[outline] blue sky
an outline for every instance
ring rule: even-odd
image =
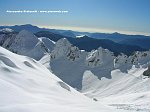
[[[143,34],[150,35],[150,0],[0,0],[0,25],[4,25],[25,24],[30,24],[37,25],[43,27],[67,29],[79,30],[81,31],[102,32],[115,32],[139,34]],[[25,13],[21,14],[21,13],[14,14],[10,13],[6,13],[6,10],[65,10],[69,11],[68,13],[64,14],[52,13],[48,14],[42,13],[35,13],[29,14]]]

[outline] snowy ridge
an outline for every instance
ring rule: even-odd
[[[35,37],[32,33],[25,30],[24,30],[20,32],[19,33],[16,37],[14,41],[11,46],[11,49],[16,51],[13,52],[17,52],[19,54],[26,54],[24,53],[29,52],[30,49],[33,49],[38,42],[38,38]]]
[[[122,66],[127,66],[131,68],[133,66],[131,65],[136,65],[138,67],[141,65],[145,65],[146,68],[148,64],[149,66],[150,58],[150,51],[140,52],[138,51],[133,54],[134,55],[129,56],[129,57],[123,54],[122,54],[115,58],[114,63],[114,67],[117,68],[122,68]]]
[[[52,49],[53,51],[54,43],[50,41],[50,40],[43,37],[44,38],[39,38],[39,39],[32,33],[28,31],[24,30],[23,30],[18,33],[20,34],[18,34],[12,38],[10,37],[4,42],[2,46],[5,48],[9,49],[9,50],[18,54],[25,55],[33,58],[37,60],[41,59],[44,55],[48,53],[49,53]]]
[[[82,90],[83,92],[87,91],[91,91],[89,88],[94,88],[95,88],[93,91],[98,91],[101,86],[97,88],[95,85],[97,86],[101,84],[102,81],[103,83],[103,78],[105,78],[111,81],[115,77],[120,77],[114,81],[118,81],[122,79],[127,80],[128,77],[133,77],[128,79],[132,82],[136,84],[140,81],[138,80],[134,82],[133,80],[135,80],[143,76],[143,73],[147,68],[150,63],[150,51],[140,52],[136,52],[132,55],[128,57],[127,55],[121,54],[119,56],[115,57],[113,53],[106,49],[100,48],[96,50],[94,50],[88,53],[84,51],[82,51],[78,50],[75,46],[77,52],[72,51],[74,56],[76,57],[75,60],[70,60],[70,57],[68,60],[68,54],[69,50],[74,47],[66,40],[68,39],[62,39],[57,42],[55,47],[51,54],[51,56],[42,60],[46,62],[45,63],[46,67],[48,68],[64,81],[69,84],[75,88]],[[94,75],[85,76],[87,70],[91,72],[89,73]],[[109,83],[111,84],[111,82],[104,81],[103,85]],[[93,80],[92,77],[97,77],[93,79],[98,80],[94,82],[90,81]],[[117,69],[121,72],[114,73],[113,71],[117,70]],[[134,87],[133,91],[129,91],[130,93],[134,91],[137,87],[133,86]],[[126,94],[125,90],[129,88],[124,88],[125,89],[122,93]],[[89,92],[89,96],[93,94],[93,92]],[[139,91],[143,89],[139,88]],[[128,86],[130,87],[130,82]],[[115,95],[116,93],[111,93]],[[88,89],[87,90],[84,88],[88,88]],[[133,75],[138,74],[135,76]],[[108,93],[110,94],[109,90]],[[120,94],[118,91],[117,93]],[[87,78],[84,77],[86,76]],[[123,84],[126,82],[122,83]],[[123,85],[122,88],[123,89]]]

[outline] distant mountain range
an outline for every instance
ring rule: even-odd
[[[102,39],[108,39],[121,44],[131,45],[135,45],[141,47],[141,48],[150,49],[150,36],[138,35],[131,35],[121,34],[116,32],[111,34],[103,33],[91,33],[89,36],[93,38]]]
[[[127,55],[129,55],[133,53],[135,51],[146,51],[147,49],[142,48],[138,46],[132,45],[126,45],[114,42],[110,40],[106,39],[99,39],[91,38],[87,36],[85,36],[81,38],[72,38],[65,36],[59,35],[61,34],[56,34],[46,31],[41,31],[35,34],[35,35],[39,37],[46,37],[56,42],[57,41],[62,38],[67,38],[70,42],[72,44],[75,46],[77,46],[80,50],[84,50],[89,52],[90,51],[94,49],[96,49],[100,47],[107,49],[108,49],[113,52],[114,52],[115,55],[117,55],[121,53],[123,53]]]
[[[21,25],[7,26],[0,26],[0,29],[7,28],[9,28],[17,32],[19,32],[23,30],[26,30],[31,32],[34,33],[41,31],[48,31],[56,33],[58,33],[58,31],[54,29],[40,28],[36,26],[29,24],[24,24],[26,25]]]
[[[57,41],[62,38],[67,38],[71,43],[72,44],[76,46],[80,49],[83,50],[90,51],[99,47],[102,47],[108,49],[113,52],[117,55],[121,53],[128,55],[132,54],[135,51],[145,51],[150,49],[150,38],[149,36],[139,35],[131,35],[121,34],[116,32],[111,34],[105,33],[94,33],[84,32],[80,32],[69,30],[59,30],[55,29],[39,28],[39,27],[28,24],[24,25],[6,26],[0,26],[0,29],[11,29],[16,32],[20,32],[22,30],[27,30],[33,33],[38,37],[46,37],[56,42]],[[85,36],[80,36],[80,38],[75,38],[80,35],[84,35]],[[1,34],[3,32],[1,31],[0,31]]]

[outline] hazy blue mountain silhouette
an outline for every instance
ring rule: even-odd
[[[41,31],[50,31],[55,33],[59,33],[60,32],[54,29],[40,28],[36,26],[29,24],[24,24],[26,25],[22,25],[8,26],[0,26],[0,29],[5,28],[10,28],[14,30],[15,31],[20,32],[22,30],[27,30],[34,33]]]
[[[133,53],[135,51],[144,51],[148,49],[144,49],[137,46],[127,45],[125,45],[113,42],[113,41],[106,39],[97,39],[91,38],[87,36],[85,36],[81,38],[73,38],[65,36],[59,35],[60,34],[55,34],[51,32],[45,31],[41,31],[35,34],[35,35],[39,37],[46,37],[56,42],[57,41],[62,38],[67,38],[70,42],[71,43],[75,46],[77,46],[79,49],[87,51],[92,51],[90,50],[96,49],[100,47],[102,47],[106,49],[108,49],[113,52],[116,54],[114,55],[117,55],[121,53],[123,53],[127,55],[129,55]]]
[[[72,32],[74,31],[69,30],[67,31],[65,31],[61,33],[61,35],[71,37],[76,38],[76,35]]]
[[[91,32],[90,37],[100,39],[108,39],[121,44],[132,45],[142,47],[140,48],[150,49],[150,36],[138,35],[131,35],[121,34],[116,32],[116,33],[109,34],[105,33],[92,33]]]
[[[22,30],[27,30],[32,32],[35,33],[42,31],[46,31],[41,35],[47,35],[45,36],[49,37],[49,35],[53,35],[53,37],[50,37],[55,41],[61,38],[67,38],[70,42],[71,40],[72,44],[77,45],[80,49],[84,49],[88,51],[89,51],[94,48],[95,49],[99,46],[103,46],[104,48],[108,48],[113,49],[114,52],[115,51],[120,52],[120,50],[116,50],[119,48],[116,48],[118,46],[122,46],[123,48],[122,50],[120,47],[121,51],[128,54],[129,53],[136,50],[142,51],[140,50],[150,49],[150,36],[138,35],[129,35],[117,33],[118,32],[112,33],[95,33],[83,32],[68,30],[60,30],[44,28],[40,28],[36,26],[30,24],[26,24],[24,25],[6,26],[0,26],[0,29],[5,28],[10,28],[17,32],[21,31]],[[85,38],[79,39],[73,39],[70,37],[75,37],[78,35],[87,35],[91,38],[89,40],[88,38],[84,39]],[[112,45],[108,45],[108,47],[107,47],[102,43],[108,44],[108,43]],[[128,46],[131,47],[130,50],[126,50],[129,49]],[[113,46],[113,48],[109,47],[111,46]],[[99,39],[103,39],[104,40],[101,40]],[[45,32],[48,31],[50,32]],[[55,35],[58,34],[60,35]],[[115,45],[114,43],[115,41]],[[109,40],[111,41],[108,41]],[[101,42],[102,41],[104,42]],[[80,43],[82,44],[79,44]],[[123,45],[120,45],[121,44]],[[124,50],[126,51],[123,51]]]
[[[119,44],[131,45],[135,45],[141,47],[141,48],[150,49],[150,38],[131,38],[129,39],[124,40],[118,43],[121,43]]]

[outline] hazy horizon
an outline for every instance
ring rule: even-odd
[[[107,33],[105,34],[109,33],[107,34],[117,33],[129,35],[139,35],[150,36],[149,32],[148,34],[140,33],[141,32],[136,32],[122,31],[110,30],[100,29],[93,29],[83,28],[73,27],[69,27],[55,26],[42,26],[34,24],[26,23],[24,24],[18,24],[4,25],[0,25],[1,26],[8,26],[23,25],[29,25],[36,26],[40,28],[54,29],[59,30],[66,30],[70,31],[68,30],[80,32],[96,33]]]
[[[41,27],[56,29],[73,30],[78,31],[95,32],[110,33],[117,32],[127,34],[131,34],[150,35],[150,21],[149,23],[150,17],[149,11],[150,9],[150,1],[148,0],[93,0],[75,0],[77,1],[65,0],[62,1],[58,0],[37,0],[39,1],[33,0],[28,1],[24,0],[20,1],[16,0],[1,0],[0,3],[0,15],[1,19],[0,24],[3,25],[13,25],[30,24],[35,25]],[[53,13],[49,14],[45,13],[31,13],[33,14],[25,13],[9,13],[5,12],[8,10],[47,10],[45,11],[54,10],[61,10],[68,11],[68,13]]]

